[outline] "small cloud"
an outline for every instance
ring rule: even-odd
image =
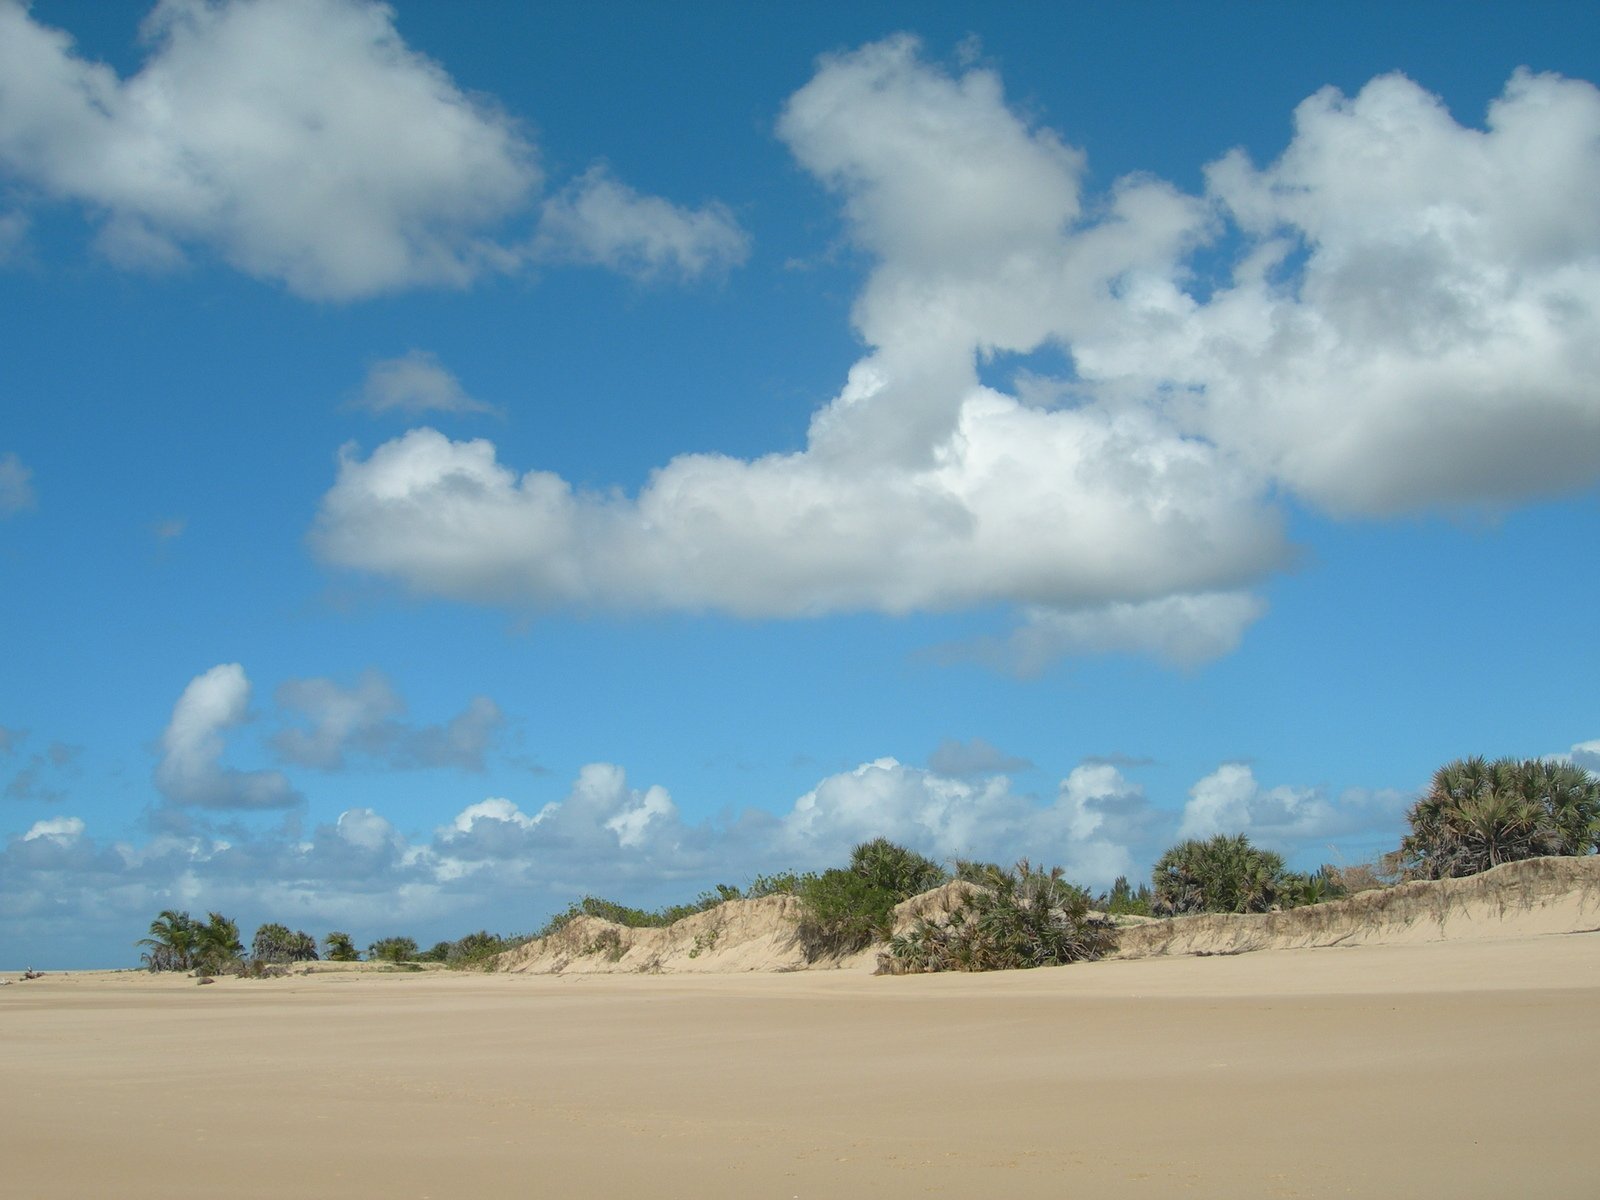
[[[1594,773],[1600,774],[1600,738],[1576,744],[1570,750],[1570,761],[1576,765]]]
[[[45,819],[35,822],[23,836],[22,841],[32,841],[46,839],[62,844],[67,844],[77,840],[85,831],[85,823],[78,817],[59,817]]]
[[[186,530],[187,518],[177,517],[162,520],[155,523],[151,526],[151,532],[158,542],[164,544],[172,541],[183,535]]]
[[[715,202],[691,211],[659,197],[641,195],[612,176],[605,166],[597,164],[546,202],[531,252],[538,260],[599,265],[644,281],[672,274],[686,280],[740,266],[748,257],[750,240],[726,206]]]
[[[5,264],[21,258],[29,224],[26,214],[14,211],[0,214],[0,264]]]
[[[432,412],[461,413],[492,413],[493,407],[468,395],[454,375],[442,365],[435,354],[413,348],[402,356],[378,361],[370,366],[361,394],[353,405],[375,414],[397,413],[409,418]]]
[[[345,769],[348,755],[359,754],[391,769],[421,769],[447,767],[483,771],[487,753],[497,740],[505,723],[501,709],[488,697],[474,697],[463,711],[441,725],[415,726],[400,719],[406,703],[383,674],[368,670],[349,688],[327,678],[289,680],[279,688],[275,698],[281,707],[306,718],[309,724],[284,729],[272,738],[273,747],[284,761],[330,771]]]
[[[65,798],[67,792],[47,781],[49,777],[72,767],[81,752],[81,748],[54,741],[42,751],[32,754],[23,768],[7,782],[3,793],[7,798],[22,801],[53,803]]]
[[[929,769],[938,774],[957,777],[969,777],[982,774],[1007,773],[1029,769],[1035,765],[1029,760],[1009,755],[982,737],[975,737],[965,742],[949,738],[943,739],[927,760]]]
[[[28,735],[28,731],[24,729],[17,729],[0,726],[0,752],[8,753],[20,745]]]
[[[24,465],[15,453],[9,452],[0,456],[0,518],[9,517],[36,507],[37,499],[32,482],[32,471]]]

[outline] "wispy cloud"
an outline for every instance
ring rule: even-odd
[[[15,453],[8,452],[0,456],[0,518],[6,518],[37,506],[37,497],[32,482],[32,471],[26,467]]]
[[[490,413],[495,411],[492,406],[468,395],[456,377],[446,369],[432,352],[413,349],[398,357],[376,361],[371,365],[355,405],[376,414],[396,414],[409,419],[431,412],[456,413]]]

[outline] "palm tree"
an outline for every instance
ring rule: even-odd
[[[285,925],[270,922],[259,927],[253,938],[251,956],[254,961],[265,963],[282,963],[314,960],[318,958],[315,939],[303,931],[290,931]]]
[[[1477,756],[1447,763],[1436,771],[1428,789],[1407,814],[1410,831],[1401,842],[1400,855],[1405,872],[1412,877],[1434,879],[1472,875],[1510,861],[1546,855],[1587,853],[1595,849],[1600,835],[1600,780],[1572,764],[1505,758],[1491,762]]]
[[[191,969],[201,926],[185,911],[164,909],[148,928],[150,936],[139,940],[136,945],[150,947],[141,957],[151,971],[185,971]]]
[[[214,911],[209,913],[207,923],[198,927],[193,962],[195,968],[206,973],[223,972],[241,960],[245,948],[240,940],[237,923]]]
[[[1169,849],[1158,861],[1152,873],[1152,911],[1162,915],[1208,912],[1235,913],[1267,911],[1281,901],[1286,881],[1284,860],[1277,853],[1253,847],[1245,834],[1218,835],[1206,841],[1189,839]]]
[[[330,961],[343,962],[359,961],[360,956],[349,934],[341,931],[333,931],[328,934],[325,940],[327,957]]]

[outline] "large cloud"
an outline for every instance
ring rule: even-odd
[[[530,217],[542,177],[532,145],[518,123],[489,103],[463,93],[439,66],[408,48],[395,29],[392,9],[366,0],[161,0],[143,25],[149,58],[131,79],[76,55],[66,34],[38,25],[17,0],[0,0],[0,165],[45,196],[79,202],[105,217],[97,238],[102,252],[123,265],[166,267],[183,260],[186,246],[206,246],[241,270],[314,298],[346,299],[417,285],[464,285],[484,271],[510,269],[527,260],[529,235],[506,231],[508,218]],[[633,197],[656,213],[698,223],[690,236],[658,251],[687,274],[728,260],[727,250],[704,240],[740,236],[723,209],[689,213],[662,201]]]
[[[1289,491],[1334,513],[1381,513],[1451,504],[1498,504],[1590,482],[1600,465],[1600,223],[1592,200],[1600,174],[1600,98],[1589,84],[1519,73],[1490,112],[1487,132],[1463,128],[1414,83],[1380,78],[1353,100],[1322,92],[1298,110],[1295,138],[1278,162],[1259,171],[1237,152],[1212,163],[1203,197],[1144,176],[1118,180],[1105,197],[1083,197],[1084,155],[1012,111],[993,72],[945,73],[903,36],[829,58],[785,107],[777,128],[801,164],[840,199],[849,235],[872,262],[852,319],[869,348],[836,397],[815,414],[804,451],[744,461],[705,453],[672,458],[633,495],[578,493],[557,474],[505,465],[493,444],[415,430],[364,455],[347,447],[311,537],[325,561],[390,577],[420,592],[512,606],[704,610],[780,618],[859,610],[893,613],[1014,605],[1019,628],[972,651],[1024,671],[1064,654],[1128,650],[1187,665],[1228,653],[1265,607],[1248,589],[1291,559],[1271,497]],[[1016,396],[979,383],[979,362],[1053,346],[1070,356],[1070,378],[1018,378]],[[1237,262],[1222,282],[1193,278],[1199,248]]]
[[[1352,99],[1329,89],[1304,102],[1295,113],[1295,137],[1278,162],[1258,171],[1237,151],[1208,168],[1210,196],[1241,230],[1248,249],[1232,281],[1204,302],[1165,289],[1130,307],[1126,325],[1075,345],[1080,369],[1093,378],[1188,395],[1183,421],[1259,470],[1333,512],[1379,514],[1454,504],[1496,505],[1587,485],[1600,474],[1600,211],[1600,92],[1586,82],[1518,71],[1489,111],[1483,131],[1457,125],[1440,101],[1400,75],[1377,78]]]

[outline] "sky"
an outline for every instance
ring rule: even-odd
[[[1439,764],[1468,755],[1556,756],[1600,770],[1600,559],[1600,10],[1583,3],[674,4],[0,1],[0,967],[134,966],[149,920],[168,907],[373,940],[532,930],[585,893],[650,907],[775,870],[836,866],[856,842],[884,834],[934,857],[1057,863],[1090,888],[1141,878],[1176,840],[1242,831],[1298,868],[1366,861],[1398,845],[1407,808]]]

